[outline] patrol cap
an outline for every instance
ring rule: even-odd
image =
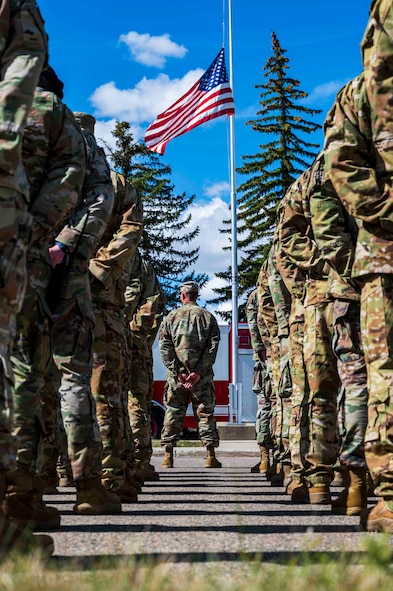
[[[194,293],[198,294],[199,292],[199,285],[194,281],[185,281],[180,287],[180,292],[190,293]]]
[[[87,113],[81,112],[74,112],[73,114],[75,118],[81,127],[91,134],[94,135],[94,130],[96,121],[95,117]]]

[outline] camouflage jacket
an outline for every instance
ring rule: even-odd
[[[27,198],[27,186],[21,162],[21,144],[24,125],[31,107],[35,90],[42,70],[47,60],[47,36],[44,29],[44,23],[35,0],[2,0],[0,8],[0,41],[1,79],[0,102],[0,185],[19,192]],[[2,201],[5,197],[4,190],[2,192]]]
[[[89,270],[92,276],[92,294],[95,301],[124,307],[124,294],[128,277],[128,265],[136,250],[142,235],[143,221],[143,213],[142,202],[136,189],[118,173],[111,171],[111,177],[114,189],[114,204],[112,213],[99,244],[98,250],[90,261]]]
[[[130,329],[131,343],[133,351],[137,350],[140,355],[147,357],[151,357],[151,350],[157,333],[162,322],[165,310],[166,299],[162,289],[157,279],[152,265],[145,261],[137,248],[133,260],[133,264],[125,293],[125,315]]]
[[[263,361],[265,353],[265,348],[258,325],[258,312],[257,289],[255,288],[249,295],[247,300],[246,309],[247,322],[250,333],[252,349],[253,349],[253,359],[257,361]]]
[[[291,296],[302,301],[303,301],[305,294],[305,287],[307,276],[306,272],[292,261],[285,253],[280,242],[280,234],[282,222],[282,217],[284,213],[286,200],[290,198],[291,187],[279,204],[277,210],[277,225],[273,240],[273,244],[275,249],[276,262],[277,268],[284,283]]]
[[[278,326],[278,337],[285,337],[289,335],[289,320],[291,308],[291,296],[279,272],[276,260],[275,245],[273,245],[269,251],[268,260],[268,282],[271,295],[275,310]]]
[[[392,176],[386,169],[380,151],[376,147],[373,141],[372,113],[370,109],[362,74],[344,87],[337,96],[336,100],[325,121],[325,164],[327,173],[339,197],[347,211],[360,221],[352,274],[355,277],[378,273],[393,273],[393,205]]]
[[[326,294],[327,282],[329,274],[329,266],[322,256],[315,239],[314,232],[314,223],[311,216],[310,203],[313,195],[321,191],[324,181],[324,165],[323,154],[320,153],[310,168],[306,170],[292,186],[285,203],[280,224],[280,245],[285,255],[289,257],[292,262],[307,272],[306,293],[307,305],[329,301],[330,297]]]
[[[37,88],[24,132],[22,148],[22,156],[30,192],[29,212],[34,216],[30,250],[46,251],[49,239],[73,210],[79,197],[84,179],[86,158],[84,141],[80,130],[75,121],[72,113],[62,101],[52,92]]]
[[[111,180],[109,167],[103,151],[97,144],[94,136],[82,129],[82,133],[85,140],[87,157],[86,170],[82,191],[78,204],[61,231],[55,239],[72,249],[77,249],[77,253],[74,259],[74,268],[83,273],[87,268],[89,260],[96,251],[110,217],[114,202],[114,192]]]
[[[268,275],[268,259],[266,259],[262,265],[257,280],[257,296],[258,310],[257,323],[266,348],[267,350],[267,340],[269,341],[269,347],[270,347],[272,339],[278,339],[278,323],[275,309],[269,286]],[[267,339],[266,330],[268,333],[268,339]]]
[[[162,323],[159,334],[159,343],[162,360],[168,371],[174,378],[181,372],[191,373],[195,372],[204,377],[213,376],[213,366],[217,354],[220,337],[220,330],[216,319],[210,312],[193,302],[188,302],[181,307],[171,311]]]

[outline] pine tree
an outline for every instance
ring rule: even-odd
[[[299,88],[300,82],[288,76],[289,61],[274,32],[272,32],[272,47],[273,53],[264,66],[264,77],[268,79],[264,83],[254,86],[262,90],[259,103],[261,108],[256,112],[257,118],[246,122],[253,130],[271,138],[267,143],[259,144],[260,151],[253,155],[241,156],[244,163],[236,172],[248,177],[237,189],[238,218],[238,248],[243,252],[238,266],[238,285],[239,295],[247,295],[254,288],[261,265],[268,253],[275,227],[277,205],[293,182],[313,162],[320,145],[306,141],[305,136],[318,130],[321,126],[309,119],[322,111],[308,108],[300,102],[309,95]],[[229,300],[231,296],[230,278],[231,268],[215,275],[227,282],[221,289],[216,289],[217,297],[208,303],[215,304]],[[243,310],[239,310],[239,319],[244,319]],[[227,233],[231,231],[228,227],[220,230]]]
[[[114,168],[119,171],[136,187],[142,198],[144,211],[144,226],[142,238],[139,247],[143,257],[152,264],[167,298],[167,308],[173,308],[179,304],[178,290],[181,283],[187,280],[196,280],[200,286],[204,285],[208,279],[205,274],[196,274],[191,270],[199,255],[199,247],[194,248],[190,246],[199,233],[198,226],[192,231],[188,229],[192,216],[186,213],[196,197],[176,193],[173,185],[170,181],[171,167],[160,162],[160,157],[147,149],[143,142],[134,141],[128,122],[117,122],[112,134],[116,140],[116,149],[110,151]]]

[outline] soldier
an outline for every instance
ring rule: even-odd
[[[125,312],[129,329],[128,333],[129,339],[130,361],[130,379],[128,397],[128,407],[131,425],[133,444],[133,466],[136,474],[142,481],[158,480],[159,476],[150,462],[152,454],[151,433],[151,406],[153,390],[152,359],[152,347],[164,315],[165,305],[165,297],[151,265],[136,251],[125,295],[126,305]]]
[[[304,468],[303,485],[292,490],[291,498],[294,503],[331,504],[330,485],[333,479],[333,466],[336,461],[338,449],[337,432],[337,398],[339,383],[336,360],[332,348],[333,326],[333,299],[327,292],[327,283],[329,267],[321,258],[314,237],[309,203],[314,192],[318,191],[324,176],[323,157],[321,153],[307,172],[305,172],[299,186],[299,192],[291,191],[291,198],[286,201],[284,218],[281,222],[280,235],[281,246],[286,256],[307,273],[306,292],[305,296],[304,359],[308,383],[309,400],[303,404],[302,418],[308,423],[309,435],[303,461]]]
[[[272,388],[271,381],[271,373],[270,344],[268,340],[269,335],[267,329],[261,334],[258,322],[258,310],[257,287],[248,295],[246,310],[248,326],[250,332],[254,363],[252,388],[258,399],[258,406],[256,418],[256,437],[260,452],[260,460],[256,465],[251,468],[251,472],[259,473],[266,477],[270,464],[269,452],[273,447],[271,431],[272,408],[271,399]]]
[[[338,400],[340,445],[339,460],[341,466],[346,472],[347,485],[339,497],[331,503],[334,514],[360,515],[367,506],[366,464],[364,450],[364,440],[367,421],[367,405],[368,397],[366,364],[361,344],[360,321],[360,288],[351,278],[358,228],[356,222],[344,208],[337,194],[325,186],[330,184],[325,163],[325,178],[320,191],[315,191],[310,201],[310,211],[312,218],[314,236],[323,260],[329,263],[328,293],[333,297],[333,324],[334,328],[333,349],[337,358],[341,387]],[[348,101],[348,96],[358,93],[360,78],[350,82],[338,95],[337,100],[340,103]],[[327,117],[326,130],[330,127],[336,109],[334,105]]]
[[[393,457],[392,436],[392,391],[391,378],[393,366],[392,351],[392,312],[393,266],[392,262],[393,242],[392,237],[393,221],[391,191],[390,136],[386,127],[384,135],[378,108],[375,112],[369,96],[366,76],[360,76],[342,92],[325,124],[325,157],[328,174],[342,203],[349,213],[357,219],[359,228],[351,277],[361,286],[361,314],[360,323],[363,347],[367,370],[369,399],[368,404],[368,420],[365,437],[365,456],[375,487],[375,494],[381,498],[378,504],[369,511],[364,511],[361,517],[362,526],[369,531],[384,531],[393,532],[393,494],[391,461]],[[375,7],[382,3],[376,2]]]
[[[285,204],[291,200],[291,194],[298,191],[302,178],[301,176],[291,186],[277,209],[277,226],[274,238],[277,268],[291,296],[289,324],[289,345],[290,373],[292,386],[291,391],[291,414],[289,428],[289,445],[291,460],[291,480],[286,489],[286,493],[291,495],[293,489],[302,486],[304,471],[304,457],[308,439],[307,434],[306,416],[304,410],[308,402],[309,392],[303,353],[304,337],[304,323],[305,319],[304,302],[307,277],[305,271],[293,263],[284,253],[280,241],[281,228],[285,221],[285,214],[289,212]]]
[[[277,456],[279,453],[279,448],[276,437],[277,429],[277,405],[279,381],[279,372],[280,364],[278,330],[278,325],[277,318],[268,282],[268,259],[265,260],[260,269],[257,281],[257,322],[261,336],[264,335],[267,358],[267,371],[270,378],[271,391],[267,390],[267,399],[265,409],[261,423],[261,431],[260,438],[266,446],[272,448],[273,462],[266,472],[267,477],[281,484],[282,482],[282,475],[280,467],[278,467]]]
[[[112,211],[114,198],[109,167],[103,152],[97,145],[93,134],[95,119],[86,113],[73,113],[81,127],[87,151],[86,172],[82,190],[78,204],[59,233],[49,250],[54,268],[52,273],[56,278],[52,285],[59,288],[58,293],[52,292],[51,299],[53,325],[51,333],[54,359],[57,369],[57,379],[53,386],[59,392],[62,416],[67,437],[68,449],[76,490],[76,503],[72,511],[79,514],[107,514],[122,512],[120,499],[101,484],[102,468],[102,443],[97,421],[95,404],[90,385],[92,371],[94,319],[88,270],[89,260],[96,250]]]
[[[189,399],[191,398],[195,419],[197,423],[200,437],[207,450],[206,468],[221,468],[221,463],[215,458],[215,449],[219,444],[219,436],[214,415],[215,399],[213,377],[213,365],[216,358],[220,337],[218,324],[214,316],[196,303],[199,291],[198,283],[189,280],[180,286],[180,298],[182,307],[170,312],[162,324],[159,335],[159,343],[162,360],[167,369],[167,381],[165,395],[166,410],[160,445],[165,446],[165,456],[161,467],[168,468],[173,467],[173,449],[181,433]]]
[[[70,213],[76,204],[82,185],[85,172],[85,153],[84,140],[71,112],[61,100],[63,96],[63,85],[52,68],[48,67],[41,73],[23,137],[22,156],[30,192],[29,211],[33,218],[33,227],[27,254],[27,283],[25,296],[21,311],[17,317],[17,335],[11,359],[15,377],[14,396],[15,409],[14,434],[18,439],[17,468],[10,476],[10,486],[3,506],[6,514],[20,523],[28,524],[32,528],[55,529],[60,526],[60,513],[54,508],[46,507],[42,501],[42,491],[35,490],[37,482],[33,480],[40,461],[39,453],[45,429],[42,411],[43,401],[42,397],[51,359],[50,325],[52,320],[45,301],[52,266],[48,251],[49,241],[55,231]]]
[[[135,489],[126,485],[125,463],[121,457],[124,451],[125,429],[125,422],[129,420],[128,416],[124,416],[121,395],[127,344],[123,317],[125,302],[124,295],[128,278],[127,267],[136,250],[142,234],[143,211],[140,198],[134,187],[120,174],[112,171],[111,176],[114,189],[115,201],[113,211],[96,253],[89,264],[94,315],[96,320],[94,335],[94,358],[91,385],[97,408],[97,417],[103,443],[103,469],[102,482],[107,489],[117,494],[123,502],[132,502],[136,500]]]
[[[27,211],[28,197],[27,186],[21,160],[22,134],[40,74],[47,58],[47,39],[42,18],[35,0],[5,0],[1,3],[0,14],[1,95],[0,108],[0,193],[1,205],[0,238],[1,260],[0,296],[1,300],[0,331],[0,471],[0,506],[5,495],[6,476],[15,466],[15,439],[12,433],[13,417],[13,399],[12,394],[13,376],[10,361],[10,354],[14,335],[15,315],[19,310],[23,299],[25,280],[25,251],[29,234],[31,218]],[[39,546],[47,555],[53,553],[53,540],[48,536],[34,537],[11,524],[0,508],[0,556],[13,548],[23,551]]]

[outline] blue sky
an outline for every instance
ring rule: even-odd
[[[154,118],[184,93],[209,66],[225,41],[227,69],[229,67],[227,13],[227,0],[199,0],[195,3],[184,0],[150,0],[143,2],[120,0],[110,3],[99,0],[69,0],[65,3],[52,0],[38,0],[49,37],[50,62],[65,84],[65,101],[72,110],[88,111],[97,117],[96,137],[111,141],[111,130],[116,119],[130,121],[135,137],[143,138],[144,132]],[[300,88],[308,93],[307,105],[323,112],[315,119],[321,124],[339,89],[361,71],[360,43],[368,18],[368,12],[371,0],[331,0],[327,2],[311,0],[232,0],[233,28],[233,87],[236,112],[235,116],[236,164],[241,165],[241,155],[257,153],[262,137],[244,124],[248,120],[256,117],[260,90],[253,87],[264,82],[263,68],[271,53],[271,34],[273,30],[291,63],[288,75],[300,81]],[[230,265],[230,254],[221,250],[227,240],[217,233],[223,219],[229,219],[228,122],[224,116],[175,139],[168,144],[163,161],[172,167],[172,180],[177,191],[195,195],[195,205],[192,210],[193,222],[202,228],[199,240],[201,255],[196,271],[208,273],[212,279],[202,294],[204,299],[211,297],[215,272]],[[313,135],[312,141],[322,143],[323,138],[322,133]]]

